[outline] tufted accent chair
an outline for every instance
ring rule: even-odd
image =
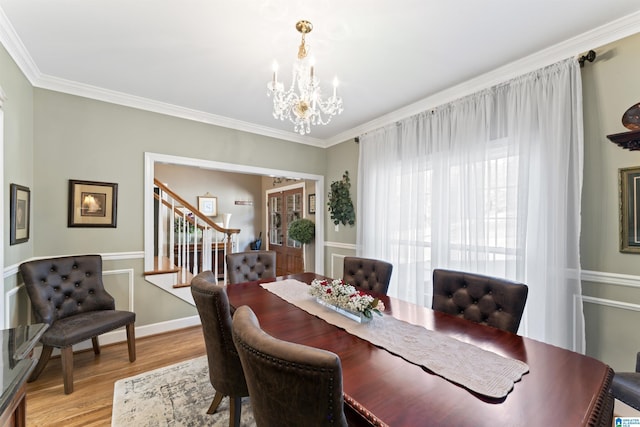
[[[273,251],[251,251],[247,252],[242,252],[227,254],[226,258],[228,277],[230,284],[274,278],[276,277],[276,253]]]
[[[240,360],[232,339],[230,306],[224,288],[216,284],[217,280],[212,271],[203,271],[191,280],[191,291],[201,320],[208,359],[210,381],[216,393],[207,413],[213,414],[225,396],[230,396],[230,427],[239,426],[241,413],[241,398],[249,394]]]
[[[433,269],[433,290],[432,309],[458,316],[470,321],[494,327],[514,333],[517,333],[528,295],[528,287],[524,284],[504,279],[458,271],[439,269]]]
[[[348,284],[352,285],[365,291],[372,291],[386,295],[388,289],[393,267],[393,265],[385,261],[380,260],[356,257],[345,257],[343,267],[343,281]]]
[[[640,352],[638,352],[636,356],[636,363],[635,372],[616,372],[613,378],[612,385],[612,392],[615,398],[621,401],[637,410],[640,410]]]
[[[342,385],[342,369],[339,357],[332,352],[299,344],[283,341],[270,336],[262,330],[254,313],[248,306],[240,306],[234,313],[232,326],[233,336],[245,374],[256,424],[260,426],[346,426]]]
[[[98,335],[126,326],[129,358],[131,363],[136,360],[134,323],[136,318],[135,312],[116,310],[114,298],[105,290],[102,280],[102,259],[100,255],[83,255],[35,260],[23,263],[19,267],[37,322],[46,323],[49,327],[40,339],[43,345],[41,357],[28,382],[35,381],[45,367],[51,355],[53,348],[61,348],[62,369],[65,395],[73,392],[73,353],[72,346],[88,339],[92,340],[94,354],[100,354]]]

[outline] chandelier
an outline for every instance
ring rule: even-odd
[[[337,94],[338,79],[334,78],[332,96],[327,99],[323,100],[319,83],[314,73],[314,64],[307,57],[307,47],[305,43],[305,36],[314,28],[310,22],[303,20],[296,23],[296,30],[301,33],[301,43],[298,50],[298,58],[293,67],[293,76],[291,86],[285,92],[283,83],[278,81],[278,64],[274,61],[273,69],[273,80],[268,83],[268,96],[273,95],[273,117],[280,120],[289,119],[294,125],[294,130],[302,135],[310,133],[310,125],[325,125],[329,123],[332,117],[343,112],[342,99]]]

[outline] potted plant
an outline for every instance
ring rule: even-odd
[[[333,182],[330,187],[331,189],[329,195],[328,208],[334,224],[337,225],[341,223],[344,225],[354,225],[355,221],[355,213],[352,201],[350,195],[350,181],[348,171],[343,174],[342,180]]]
[[[290,238],[303,244],[307,244],[311,242],[315,235],[315,223],[308,219],[304,218],[300,218],[293,221],[289,224],[288,229],[288,234]]]

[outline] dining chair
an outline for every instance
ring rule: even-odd
[[[636,356],[636,361],[635,372],[615,372],[612,383],[612,393],[615,398],[632,407],[637,410],[640,410],[640,352],[638,352]]]
[[[276,253],[273,251],[248,251],[244,252],[230,253],[226,255],[227,270],[229,283],[233,284],[251,281],[274,278],[276,277]]]
[[[343,264],[343,281],[365,291],[372,291],[386,295],[391,277],[393,266],[391,263],[381,260],[357,257],[345,257]]]
[[[340,358],[334,353],[324,350],[277,339],[263,331],[256,316],[249,306],[239,306],[234,314],[232,325],[233,337],[245,373],[255,420],[258,426],[322,426],[327,425],[346,426],[342,380],[342,370]]]
[[[514,333],[517,333],[528,295],[528,288],[525,284],[505,279],[466,272],[441,269],[433,269],[433,288],[432,309],[460,317],[470,321],[494,327]]]
[[[73,393],[73,345],[91,339],[94,353],[100,354],[98,336],[122,327],[126,327],[129,361],[133,363],[136,359],[134,322],[137,315],[133,312],[115,309],[115,299],[105,290],[102,278],[102,259],[100,255],[80,255],[63,257],[40,259],[22,263],[19,268],[37,322],[50,325],[39,341],[43,344],[41,356],[28,381],[35,381],[45,368],[54,348],[61,349],[62,370],[65,394]]]
[[[241,409],[241,398],[249,395],[241,363],[233,341],[231,327],[232,321],[228,297],[223,287],[218,285],[213,271],[208,270],[198,274],[192,279],[190,288],[201,321],[207,354],[210,381],[216,392],[207,414],[213,414],[225,396],[230,396],[230,412],[229,427],[238,427],[240,423]]]

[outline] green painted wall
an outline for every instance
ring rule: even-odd
[[[640,102],[640,82],[637,77],[640,64],[640,35],[638,34],[596,49],[597,57],[595,62],[586,64],[582,70],[583,84],[585,131],[585,159],[582,212],[581,261],[584,270],[596,272],[603,277],[583,282],[583,294],[590,300],[584,303],[587,341],[587,353],[608,363],[616,370],[633,370],[635,366],[635,353],[640,350],[640,336],[637,332],[637,326],[640,321],[640,288],[636,286],[622,286],[614,274],[640,276],[640,254],[619,253],[619,201],[618,168],[640,166],[640,152],[624,150],[608,140],[606,135],[628,131],[621,123],[622,114],[631,106]]]
[[[9,208],[10,196],[9,185],[13,183],[28,187],[33,191],[33,157],[34,149],[33,88],[3,47],[0,44],[0,86],[6,95],[6,99],[3,106],[4,116],[4,157],[3,172],[4,184],[3,188],[5,212],[4,217],[4,266],[11,265],[31,256],[33,252],[35,234],[32,227],[30,231],[30,238],[28,242],[15,245],[9,245]]]
[[[351,183],[351,196],[357,216],[358,155],[360,147],[353,139],[327,148],[327,166],[325,174],[325,199],[328,203],[328,196],[332,182],[341,180],[344,172],[348,170]],[[334,277],[342,277],[342,264],[344,256],[355,255],[356,231],[356,225],[351,226],[339,224],[337,229],[331,218],[326,205],[324,207],[326,213],[325,224],[325,239],[327,243],[325,250],[325,274]]]

